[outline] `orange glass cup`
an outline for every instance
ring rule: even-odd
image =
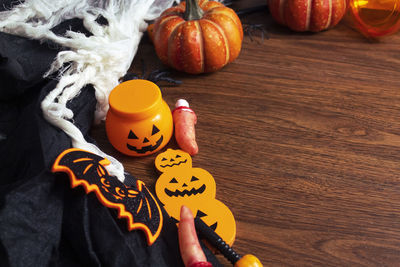
[[[377,38],[389,35],[397,32],[400,28],[400,0],[349,0],[349,10],[350,16],[357,29],[368,38]]]
[[[109,98],[109,110],[107,114],[105,123],[107,136],[114,148],[127,155],[134,156],[144,156],[152,154],[158,151],[168,143],[173,133],[173,121],[171,111],[167,104],[162,98],[161,91],[157,85],[147,80],[131,80],[120,84],[111,91]]]

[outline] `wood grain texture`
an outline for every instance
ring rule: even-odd
[[[177,98],[186,98],[198,116],[196,130],[200,153],[193,157],[193,166],[205,169],[214,176],[217,186],[217,198],[230,207],[237,221],[237,236],[234,247],[240,254],[255,254],[265,266],[400,266],[400,258],[400,38],[399,34],[374,42],[367,41],[343,21],[334,29],[316,34],[293,32],[273,22],[269,14],[263,11],[242,17],[243,23],[261,23],[267,30],[271,39],[262,41],[256,35],[253,42],[245,35],[241,53],[237,60],[215,73],[195,76],[171,71],[171,76],[184,82],[178,87],[161,81],[162,95],[172,109]],[[94,127],[92,134],[101,148],[121,161],[129,172],[141,179],[152,189],[158,176],[154,164],[155,155],[143,158],[127,157],[115,151],[108,142],[102,124]],[[144,38],[132,66],[132,71],[140,73],[140,59],[144,60],[149,71],[162,66],[149,40]],[[178,148],[172,139],[166,148]]]

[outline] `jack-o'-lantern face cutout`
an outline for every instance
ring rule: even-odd
[[[135,153],[142,154],[144,154],[143,155],[152,153],[158,149],[161,145],[163,142],[164,138],[162,134],[156,125],[152,125],[151,134],[147,135],[141,135],[139,134],[143,132],[138,133],[138,130],[136,134],[132,129],[130,130],[127,138],[128,140],[126,145],[129,150]]]
[[[156,168],[161,172],[166,172],[166,171],[171,169],[172,168],[191,168],[192,166],[192,161],[191,156],[187,153],[181,150],[177,150],[169,149],[168,150],[162,153],[161,153],[156,157],[155,162]]]
[[[193,196],[200,195],[206,190],[206,184],[201,182],[199,178],[192,176],[190,180],[191,181],[184,181],[178,182],[178,180],[174,177],[170,180],[168,185],[164,190],[165,194],[169,196],[170,197],[189,197],[193,195]]]

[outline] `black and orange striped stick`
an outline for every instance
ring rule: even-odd
[[[224,257],[230,261],[235,267],[261,267],[263,266],[257,257],[250,254],[246,254],[246,255],[242,257],[237,253],[213,230],[198,217],[194,219],[196,229],[200,234],[203,237],[213,246],[218,249]]]

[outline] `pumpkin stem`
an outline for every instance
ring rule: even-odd
[[[198,4],[197,0],[186,0],[186,7],[184,15],[184,19],[187,21],[193,20],[197,20],[201,19],[203,15],[203,11]]]

